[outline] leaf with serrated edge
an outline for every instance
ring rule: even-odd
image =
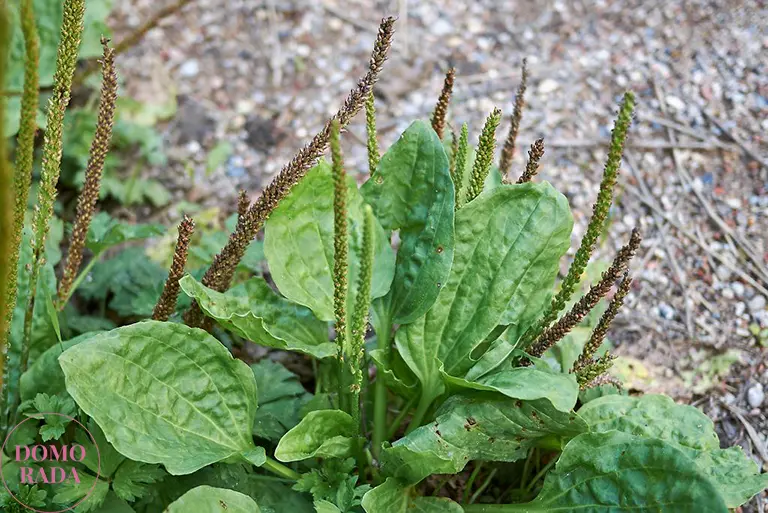
[[[153,321],[145,321],[100,334],[65,351],[59,358],[65,377],[67,390],[83,410],[96,421],[117,451],[131,459],[148,463],[162,463],[171,475],[187,474],[213,463],[227,459],[247,460],[255,464],[265,461],[264,449],[254,446],[251,435],[253,417],[257,404],[257,391],[252,371],[244,362],[234,359],[227,349],[207,332],[179,324]]]
[[[609,513],[621,511],[649,512],[668,511],[678,513],[727,513],[727,508],[710,480],[700,473],[695,464],[678,448],[661,440],[640,438],[615,431],[602,433],[589,433],[578,436],[566,445],[554,470],[547,475],[542,490],[534,501],[526,504],[510,505],[510,511],[544,512],[565,511],[581,511],[599,513]]]
[[[334,193],[330,166],[322,159],[292,190],[272,213],[265,224],[264,253],[267,259],[271,276],[281,293],[290,300],[310,308],[318,318],[324,321],[334,321],[333,298],[333,243],[334,220],[333,207]],[[348,177],[348,195],[347,202],[350,244],[348,281],[350,285],[347,311],[352,313],[360,268],[360,257],[364,215],[362,198],[352,177]],[[371,292],[371,299],[385,295],[389,290],[394,272],[395,256],[388,239],[380,225],[376,222],[374,249],[374,262]]]
[[[470,460],[497,461],[515,461],[525,456],[528,449],[544,438],[552,436],[559,440],[567,440],[587,430],[586,424],[574,413],[566,414],[554,409],[547,400],[525,401],[503,398],[473,398],[453,396],[438,410],[435,421],[420,427],[382,451],[381,460],[383,473],[388,476],[395,477],[407,484],[414,484],[434,473],[459,473]]]
[[[412,321],[425,313],[434,303],[440,290],[440,285],[447,280],[453,258],[454,244],[454,190],[449,171],[449,163],[441,142],[429,124],[423,121],[415,121],[383,155],[377,169],[361,189],[364,198],[372,207],[383,227],[388,230],[400,230],[400,240],[392,289],[391,315],[395,323],[404,324]]]
[[[321,410],[308,413],[299,424],[286,433],[280,440],[275,451],[275,457],[279,460],[285,462],[297,461],[313,457],[344,457],[349,454],[357,428],[356,423],[350,415],[340,410]]]
[[[186,294],[195,299],[204,313],[218,322],[225,328],[247,339],[264,346],[301,352],[319,358],[336,355],[336,345],[328,340],[327,324],[314,317],[309,309],[286,300],[280,296],[260,277],[253,278],[224,293],[217,292],[203,285],[188,274],[180,280],[180,285]]]
[[[458,211],[456,218],[456,239],[454,260],[449,277],[432,308],[422,317],[398,329],[395,339],[398,350],[420,381],[426,397],[436,398],[443,390],[440,366],[450,375],[463,376],[474,363],[470,355],[498,326],[503,315],[514,305],[516,314],[506,320],[519,322],[539,314],[526,309],[526,296],[540,287],[551,287],[561,257],[569,247],[572,219],[566,198],[547,183],[528,183],[520,185],[503,185],[481,195]]]
[[[259,407],[255,414],[253,430],[255,435],[276,442],[290,429],[297,425],[301,419],[300,410],[312,397],[304,388],[299,381],[297,376],[278,363],[266,359],[251,365],[259,392]]]
[[[164,513],[188,513],[193,511],[197,513],[221,513],[225,511],[229,513],[260,513],[260,509],[257,503],[250,497],[236,491],[212,487],[203,485],[192,489],[168,506]]]
[[[715,485],[729,508],[735,508],[745,503],[753,496],[768,487],[768,473],[760,474],[757,465],[745,455],[742,447],[721,448],[713,423],[706,415],[693,406],[677,404],[667,396],[650,394],[638,397],[614,395],[601,397],[590,402],[579,410],[579,414],[590,426],[590,430],[600,432],[615,430],[649,439],[661,439],[680,448]]]

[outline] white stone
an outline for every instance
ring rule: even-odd
[[[749,388],[747,394],[747,398],[749,405],[753,408],[759,408],[765,399],[765,395],[762,384],[758,383]]]
[[[558,89],[560,85],[557,81],[548,78],[544,80],[539,84],[538,91],[541,94],[547,94],[552,92]]]
[[[186,61],[180,66],[179,70],[179,74],[183,77],[189,78],[194,77],[198,74],[200,69],[199,62],[195,59],[191,59]]]

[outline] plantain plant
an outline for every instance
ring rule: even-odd
[[[22,234],[24,223],[3,196],[0,230],[13,251],[1,253],[4,328],[0,340],[10,349],[4,376],[3,435],[23,417],[37,419],[47,411],[76,416],[93,433],[101,460],[77,463],[83,481],[61,488],[19,483],[8,450],[2,456],[10,485],[4,501],[9,512],[20,502],[39,508],[69,507],[81,512],[236,511],[340,513],[602,511],[727,512],[764,490],[768,480],[739,448],[721,449],[711,421],[697,409],[658,395],[628,396],[607,373],[614,358],[602,346],[610,326],[631,286],[630,262],[641,241],[636,230],[600,277],[575,299],[597,240],[604,229],[635,104],[628,92],[620,106],[597,200],[586,232],[564,279],[556,286],[560,263],[569,248],[573,221],[567,199],[549,183],[534,181],[545,150],[541,138],[532,144],[527,165],[517,179],[509,174],[524,106],[525,70],[499,167],[493,164],[501,111],[491,112],[473,148],[466,123],[457,134],[447,118],[455,71],[449,70],[431,121],[415,121],[380,155],[372,91],[390,47],[395,20],[383,19],[367,71],[340,109],[252,203],[241,193],[230,233],[215,256],[202,251],[192,218],[183,218],[168,274],[148,281],[156,292],[151,308],[132,309],[133,302],[110,303],[97,293],[129,268],[145,266],[134,247],[106,262],[99,258],[118,243],[159,234],[154,225],[129,226],[95,213],[105,152],[109,145],[116,93],[114,52],[104,40],[100,118],[61,278],[52,275],[58,244],[48,244],[61,153],[62,125],[81,28],[83,0],[65,0],[61,44],[45,139],[46,160],[32,232]],[[361,188],[346,171],[341,144],[345,125],[365,107],[369,172]],[[303,379],[269,357],[250,365],[233,355],[245,341],[294,354],[314,370]],[[97,297],[111,319],[66,340],[58,321],[73,325],[73,297],[84,308]],[[73,442],[66,425],[40,420],[11,433],[10,443]],[[615,292],[590,332],[566,353],[561,345],[615,287]],[[20,147],[12,193],[25,198],[29,184],[28,154]],[[261,228],[267,272],[249,262]],[[38,325],[52,325],[57,336],[39,334]],[[11,183],[3,153],[0,180]],[[593,400],[585,393],[600,388],[605,395]],[[80,271],[86,249],[91,259]]]

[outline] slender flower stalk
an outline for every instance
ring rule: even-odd
[[[462,126],[455,159],[455,173],[452,177],[454,182],[455,192],[456,197],[455,206],[456,211],[463,205],[466,193],[463,186],[464,182],[464,176],[466,172],[466,166],[469,152],[468,131],[468,126],[465,122]]]
[[[221,292],[228,290],[236,267],[256,234],[270,214],[280,202],[303,177],[325,150],[328,144],[332,121],[337,119],[340,128],[344,128],[363,106],[377,80],[388,54],[394,29],[394,18],[390,17],[382,21],[370,60],[368,72],[350,93],[342,107],[332,119],[328,121],[322,131],[315,136],[310,143],[300,150],[265,189],[262,194],[250,207],[246,215],[241,218],[225,246],[216,257],[202,279],[202,283],[208,287]],[[204,318],[198,304],[194,303],[183,319],[189,326],[199,326]]]
[[[544,153],[544,139],[540,138],[533,143],[529,152],[529,159],[524,172],[517,181],[517,185],[528,182],[537,174],[540,161]]]
[[[63,310],[72,292],[72,285],[81,265],[86,238],[99,196],[103,168],[106,156],[110,148],[118,86],[114,60],[114,50],[108,46],[109,40],[102,36],[101,42],[103,46],[101,96],[96,131],[91,145],[89,158],[85,173],[85,183],[78,199],[75,221],[63,275],[58,287],[58,309]]]
[[[340,143],[340,125],[338,120],[333,120],[331,125],[330,140],[330,145],[332,160],[332,174],[334,186],[334,263],[333,270],[335,326],[338,362],[339,366],[339,399],[341,407],[350,412],[349,391],[347,387],[348,371],[345,367],[350,364],[349,353],[350,339],[347,328],[347,315],[346,311],[348,291],[348,273],[349,269],[348,254],[349,243],[348,236],[347,207],[347,183]]]
[[[449,163],[449,172],[452,179],[455,183],[456,177],[456,159],[458,151],[459,139],[454,129],[452,129],[451,134],[451,149]]]
[[[467,196],[467,202],[471,201],[481,193],[484,187],[485,181],[491,169],[496,144],[495,133],[501,119],[502,111],[496,108],[488,117],[481,133],[477,149]]]
[[[446,123],[448,108],[450,103],[455,76],[455,70],[452,66],[447,72],[444,80],[444,84],[432,117],[432,126],[439,138],[442,140]]]
[[[608,384],[612,385],[619,389],[623,389],[623,385],[620,380],[614,377],[604,373],[602,373],[595,378],[588,382],[584,382],[584,377],[580,381],[580,389],[585,390]],[[578,375],[576,380],[579,381]],[[610,367],[612,366],[612,358]],[[585,378],[588,374],[584,374]],[[595,373],[592,370],[591,373]],[[606,372],[608,369],[606,367]]]
[[[350,365],[353,378],[352,392],[358,396],[362,383],[362,367],[364,355],[364,345],[371,300],[371,286],[374,256],[374,224],[375,220],[372,208],[368,205],[364,206],[364,220],[361,258],[354,312],[351,321]]]
[[[0,295],[4,304],[4,311],[0,317],[0,390],[5,382],[4,375],[12,318],[17,301],[17,273],[23,229],[33,169],[34,143],[37,127],[36,115],[38,106],[39,86],[39,42],[34,15],[33,0],[22,0],[20,4],[20,18],[25,47],[24,84],[21,105],[20,125],[17,140],[15,163],[15,171],[12,171],[6,159],[4,138],[2,145],[1,157],[3,170],[13,174],[13,186],[6,184],[2,185],[0,194],[7,194],[13,203],[13,218],[12,229],[3,233],[3,241],[8,247],[2,249],[2,257],[8,256],[7,271],[0,272],[0,280],[4,289]],[[7,19],[3,17],[2,47],[2,59],[7,59],[8,42]],[[3,9],[3,16],[8,12]],[[5,72],[4,64],[1,71]]]
[[[7,387],[6,407],[9,413],[14,411],[18,402],[18,383],[21,375],[27,368],[31,338],[33,316],[39,271],[45,260],[45,244],[53,211],[62,155],[64,114],[70,99],[70,91],[83,29],[84,0],[64,0],[60,42],[58,48],[53,92],[48,104],[48,112],[45,136],[43,145],[42,170],[36,205],[33,217],[33,240],[32,261],[28,284],[29,298],[26,306],[21,351],[20,364],[15,376],[9,376]]]
[[[194,231],[195,225],[194,221],[185,214],[178,228],[178,236],[173,258],[168,277],[165,282],[163,290],[158,300],[154,309],[152,319],[159,321],[167,321],[175,311],[180,288],[179,281],[184,275],[190,241],[192,235]]]
[[[368,96],[365,103],[366,123],[367,145],[367,150],[369,170],[369,175],[373,175],[380,161],[380,153],[377,136],[376,125],[375,101],[373,91],[371,91]]]
[[[525,348],[543,332],[558,316],[572,296],[590,259],[598,238],[603,231],[611,204],[613,200],[613,193],[621,163],[622,154],[628,131],[631,124],[635,102],[634,95],[628,91],[624,96],[612,133],[611,144],[605,166],[600,188],[587,229],[559,291],[552,301],[548,310],[542,318],[524,334],[521,347]]]
[[[7,157],[6,138],[0,136],[0,322],[2,322],[2,331],[0,331],[0,389],[3,393],[1,399],[5,396],[6,365],[6,359],[8,351],[9,335],[8,330],[15,306],[16,298],[16,266],[13,261],[12,255],[14,246],[18,246],[16,239],[14,221],[14,204],[13,171]],[[0,84],[5,84],[10,39],[7,4],[0,3]],[[6,420],[5,403],[0,405],[0,435],[4,439],[7,426]],[[7,98],[0,95],[0,119],[5,119]],[[18,261],[18,247],[15,251]]]
[[[620,249],[609,268],[603,272],[601,279],[598,283],[590,287],[589,291],[574,305],[568,313],[561,318],[550,328],[543,332],[532,346],[529,353],[534,356],[540,357],[546,350],[553,346],[582,321],[597,303],[606,295],[617,279],[625,273],[631,260],[640,244],[641,238],[637,229],[634,229],[628,243]]]
[[[501,153],[501,157],[499,167],[502,176],[505,180],[510,170],[515,151],[516,140],[518,135],[524,107],[525,103],[524,95],[527,87],[528,70],[527,69],[527,60],[523,58],[522,67],[522,75],[515,99],[510,128]]]
[[[610,302],[608,307],[601,317],[596,327],[593,331],[580,356],[575,363],[571,372],[577,372],[594,362],[594,355],[603,343],[611,324],[622,306],[625,298],[631,287],[632,279],[626,271],[616,293]]]

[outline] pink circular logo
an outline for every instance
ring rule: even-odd
[[[97,469],[92,485],[86,494],[76,503],[62,509],[44,510],[29,504],[25,504],[18,494],[14,494],[8,485],[3,467],[2,457],[0,457],[0,477],[7,493],[19,504],[28,510],[40,513],[62,513],[73,510],[91,495],[99,481],[101,467],[100,454],[95,438],[84,425],[74,418],[63,414],[55,413],[41,413],[34,417],[29,417],[18,424],[10,431],[2,446],[2,454],[6,454],[6,447],[14,432],[30,420],[37,421],[50,415],[62,417],[74,423],[85,432],[93,445],[90,449],[76,443],[64,444],[54,441],[30,445],[14,445],[9,461],[19,466],[18,475],[15,470],[7,477],[20,485],[32,486],[39,484],[53,485],[72,484],[80,484],[84,474],[82,468],[78,470],[75,464],[82,462],[89,456],[88,451],[95,450]],[[89,479],[94,476],[88,474]]]

